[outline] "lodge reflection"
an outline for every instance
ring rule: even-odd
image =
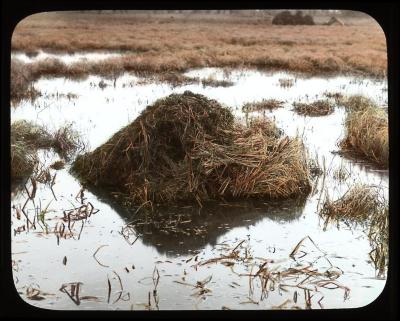
[[[113,208],[121,217],[129,227],[129,233],[139,237],[144,244],[156,248],[159,253],[173,256],[178,255],[185,255],[200,249],[207,245],[215,245],[218,238],[233,228],[248,227],[264,219],[268,219],[283,223],[298,219],[304,210],[305,199],[274,201],[269,202],[257,200],[238,201],[226,203],[209,203],[200,208],[196,206],[174,206],[157,208],[152,211],[148,211],[133,209],[128,209],[108,197],[101,196],[97,193],[99,198]]]

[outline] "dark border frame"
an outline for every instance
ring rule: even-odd
[[[398,236],[396,228],[398,227],[398,200],[395,196],[399,186],[399,167],[395,157],[400,136],[399,117],[399,34],[400,9],[396,2],[360,1],[343,2],[333,1],[273,1],[269,2],[246,0],[236,2],[223,0],[217,1],[208,0],[185,2],[177,0],[128,1],[94,0],[38,0],[34,1],[24,0],[13,0],[1,3],[1,100],[0,115],[1,125],[0,129],[1,137],[1,205],[0,224],[1,246],[0,259],[1,283],[0,316],[42,318],[71,318],[79,316],[102,318],[107,317],[119,317],[196,318],[203,319],[212,316],[219,318],[226,317],[230,319],[251,318],[264,319],[269,316],[278,319],[300,318],[315,319],[333,319],[349,317],[353,320],[382,318],[395,319],[398,314]],[[304,9],[333,9],[362,11],[373,17],[385,32],[388,52],[388,84],[390,167],[389,171],[390,245],[388,278],[384,290],[374,302],[362,308],[346,309],[334,309],[306,311],[206,311],[185,312],[181,311],[142,312],[134,311],[64,311],[40,309],[25,303],[15,290],[11,264],[10,193],[10,166],[9,162],[10,152],[9,136],[10,120],[10,58],[12,32],[19,21],[32,14],[45,11],[85,10],[94,9],[100,10],[137,9]]]

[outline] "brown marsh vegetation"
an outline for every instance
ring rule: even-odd
[[[384,168],[388,168],[389,162],[388,117],[384,109],[377,107],[373,102],[366,98],[361,96],[353,96],[355,97],[344,98],[344,105],[349,109],[345,123],[346,135],[344,139],[340,142],[340,146],[343,152],[364,158]]]
[[[328,115],[333,113],[334,109],[333,105],[328,101],[324,100],[317,100],[317,101],[310,103],[296,103],[298,102],[293,103],[294,109],[295,112],[301,115],[314,116],[323,116]]]
[[[323,206],[320,211],[320,215],[325,219],[325,227],[330,222],[336,223],[343,220],[347,225],[356,224],[360,224],[369,226],[367,234],[369,238],[372,249],[370,256],[376,268],[380,274],[383,274],[388,261],[389,211],[387,201],[382,197],[381,192],[376,186],[358,185],[352,186],[343,196],[332,202],[327,194]]]
[[[301,138],[287,136],[268,118],[251,119],[245,126],[235,120],[231,110],[214,100],[188,91],[161,98],[143,110],[139,117],[113,135],[107,142],[91,152],[79,156],[72,164],[73,171],[78,176],[80,205],[60,210],[64,215],[51,232],[45,220],[48,208],[35,207],[34,216],[44,225],[46,233],[54,233],[57,239],[80,238],[86,219],[100,210],[85,199],[83,186],[100,190],[121,207],[128,207],[136,217],[121,228],[121,235],[129,245],[141,246],[142,241],[158,248],[168,248],[168,241],[181,250],[185,247],[193,251],[196,238],[203,239],[208,234],[220,235],[222,228],[232,229],[236,226],[231,218],[235,218],[239,227],[249,218],[239,213],[252,211],[247,203],[253,202],[265,216],[265,204],[276,203],[278,217],[303,217],[305,202],[318,193],[318,176],[323,175],[323,187],[326,174],[325,157],[321,167],[317,158],[310,159]],[[232,86],[233,82],[212,78],[187,77],[183,72],[195,67],[253,68],[267,70],[281,70],[317,74],[351,73],[366,76],[385,76],[386,54],[384,36],[377,25],[369,23],[342,26],[271,26],[269,19],[196,20],[158,16],[119,14],[88,14],[47,13],[28,18],[18,26],[13,38],[13,48],[33,56],[40,50],[62,53],[84,51],[118,51],[125,55],[102,61],[67,64],[53,58],[28,64],[13,60],[11,97],[16,101],[40,95],[31,84],[40,77],[65,77],[80,79],[93,74],[105,77],[94,85],[103,89],[109,85],[104,78],[115,79],[125,71],[146,77],[138,81],[155,83],[161,82],[173,85],[192,84],[207,86]],[[283,261],[255,256],[249,240],[240,240],[228,246],[231,241],[221,245],[221,255],[203,256],[198,254],[182,260],[195,269],[220,264],[249,281],[249,300],[238,304],[258,304],[276,290],[293,294],[294,309],[301,308],[297,297],[304,293],[305,308],[323,307],[323,289],[342,289],[346,301],[351,290],[337,279],[345,272],[332,264],[310,237],[306,235],[294,248],[289,257],[297,263],[281,267]],[[14,121],[11,131],[12,178],[25,178],[35,171],[30,180],[32,192],[25,188],[29,198],[35,206],[36,183],[54,184],[50,169],[58,170],[71,163],[70,154],[80,146],[79,138],[68,126],[51,133],[45,128],[22,121]],[[378,271],[384,276],[388,258],[388,206],[375,187],[357,184],[341,197],[332,202],[328,196],[318,199],[317,214],[322,200],[320,215],[329,223],[359,224],[366,229],[371,247],[370,257]],[[388,156],[387,123],[378,119],[379,108],[362,96],[343,97],[339,92],[326,93],[326,99],[310,104],[295,104],[295,110],[303,115],[320,116],[331,114],[335,105],[344,106],[348,114],[346,121],[347,136],[341,144],[342,148],[378,162]],[[193,297],[202,298],[211,293],[216,274],[194,283],[186,277],[188,266],[182,278],[172,282],[193,287]],[[59,289],[79,305],[82,300],[98,297],[78,296],[84,282],[66,282]],[[244,104],[243,112],[260,111],[282,107],[283,101],[272,99]],[[53,149],[61,158],[46,168],[40,168],[38,149]],[[152,277],[154,306],[149,299],[146,309],[158,309],[157,285],[161,276],[155,266]],[[215,219],[216,213],[209,211],[210,219],[195,214],[217,204],[229,209],[221,212],[221,222]],[[139,209],[165,204],[179,213],[153,211],[150,216]],[[339,184],[345,184],[350,174],[343,165],[332,174]],[[321,268],[308,261],[308,251],[317,253],[319,259],[326,259],[330,266]],[[117,302],[125,295],[121,279],[115,271],[122,291],[113,291],[108,273],[108,304],[112,293],[119,295]],[[27,299],[42,300],[45,293],[30,286],[27,290]],[[281,78],[278,85],[291,88],[298,78]],[[291,300],[287,300],[272,308],[287,309]],[[135,258],[135,263],[145,269],[149,262]],[[99,245],[92,258],[103,267],[96,255],[105,245]],[[285,198],[301,203],[292,209]],[[43,93],[44,100],[54,98],[54,93]],[[299,228],[306,233],[310,220]],[[25,230],[25,226],[14,229],[15,235]],[[263,239],[266,230],[264,226],[260,234]],[[272,206],[267,213],[271,219]],[[77,97],[67,93],[68,99]],[[104,199],[97,198],[98,206]],[[63,266],[68,263],[64,255]],[[140,290],[134,295],[140,297]]]
[[[243,112],[249,112],[266,110],[266,109],[270,110],[278,108],[283,106],[284,101],[279,101],[275,99],[264,99],[258,102],[253,102],[244,104],[242,108]]]
[[[68,67],[49,61],[43,64],[51,66],[30,66],[44,75],[63,75],[75,77],[89,73],[112,75],[123,71],[134,72],[151,72],[182,71],[190,68],[211,66],[228,67],[249,67],[300,72],[311,74],[346,72],[365,75],[382,76],[386,74],[387,62],[385,37],[378,24],[371,19],[364,19],[362,23],[343,26],[281,26],[271,25],[270,19],[210,20],[193,19],[186,15],[172,19],[167,15],[150,16],[145,14],[105,14],[101,15],[88,13],[43,13],[28,17],[19,23],[13,34],[12,50],[34,53],[40,50],[56,52],[103,51],[117,51],[126,52],[125,56],[96,63],[80,64]]]
[[[42,149],[48,150],[52,149],[62,157],[67,158],[79,149],[83,149],[84,145],[78,134],[72,129],[70,125],[63,127],[52,133],[43,127],[23,120],[16,121],[11,124],[10,141],[11,145],[11,178],[12,182],[29,176],[33,171],[35,167],[39,162],[37,155],[37,150]]]
[[[299,140],[283,136],[270,120],[257,121],[247,128],[236,122],[231,111],[214,100],[208,99],[204,96],[187,91],[182,94],[173,94],[148,106],[134,122],[120,130],[107,142],[92,152],[77,158],[73,165],[73,170],[89,183],[109,188],[114,192],[120,192],[126,195],[129,202],[134,205],[185,202],[197,202],[201,205],[204,200],[261,197],[272,199],[294,197],[305,195],[310,191],[309,175],[304,147]]]

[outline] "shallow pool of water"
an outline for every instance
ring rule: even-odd
[[[240,202],[231,206],[215,206],[199,210],[193,208],[169,209],[192,217],[191,229],[199,231],[198,235],[167,234],[160,229],[135,228],[127,239],[120,233],[133,216],[96,191],[84,191],[85,203],[90,202],[99,211],[89,217],[85,224],[78,221],[71,228],[72,235],[58,240],[54,233],[46,233],[39,227],[35,230],[16,232],[12,240],[15,285],[24,299],[36,306],[58,309],[155,309],[250,309],[267,309],[278,307],[287,300],[292,300],[282,308],[296,306],[305,307],[304,293],[298,289],[285,291],[277,288],[261,300],[259,283],[254,282],[253,294],[249,293],[249,277],[239,275],[249,273],[252,265],[236,263],[233,267],[217,263],[200,265],[196,264],[226,254],[225,246],[234,247],[243,241],[239,248],[254,257],[272,259],[271,268],[282,269],[306,263],[321,271],[334,267],[343,271],[337,281],[351,290],[345,301],[343,289],[322,289],[312,301],[312,308],[321,308],[318,301],[326,308],[359,307],[371,302],[381,293],[386,280],[378,278],[368,255],[371,249],[363,226],[328,226],[325,231],[318,213],[318,206],[327,189],[332,198],[342,195],[353,183],[367,183],[382,186],[387,197],[388,172],[375,170],[371,165],[343,158],[333,152],[338,150],[337,144],[343,135],[344,109],[338,106],[333,114],[321,117],[304,117],[292,112],[292,103],[296,101],[311,101],[322,98],[325,92],[339,92],[343,94],[359,94],[369,97],[382,106],[387,105],[387,83],[381,80],[340,77],[322,78],[318,77],[302,78],[286,73],[267,73],[247,70],[226,72],[215,67],[187,72],[188,76],[204,78],[228,79],[234,82],[234,86],[210,88],[197,83],[175,87],[158,83],[142,84],[138,77],[126,74],[113,82],[94,76],[80,82],[59,78],[38,80],[34,85],[43,95],[33,102],[23,101],[11,111],[12,121],[25,118],[53,129],[70,122],[90,144],[89,150],[98,147],[123,126],[134,120],[144,108],[159,98],[188,90],[205,95],[231,107],[235,115],[244,122],[246,116],[241,109],[243,103],[273,98],[286,102],[283,108],[249,115],[272,118],[289,136],[301,135],[310,153],[326,166],[326,176],[314,182],[314,190],[305,202],[283,202],[279,204],[247,203]],[[48,186],[39,185],[35,200],[37,207],[39,199],[42,210],[49,204],[45,220],[50,230],[62,223],[63,211],[82,205],[75,197],[81,188],[79,181],[70,174],[67,167],[57,172],[53,193]],[[81,282],[79,307],[60,287],[71,282]],[[30,285],[46,293],[43,300],[28,299],[26,290]],[[297,261],[288,257],[299,242],[308,236],[301,247],[306,255]],[[346,181],[340,182],[334,178],[334,173],[340,166],[352,173]],[[210,291],[198,296],[194,285],[210,276],[211,280],[206,286]],[[11,202],[17,209],[27,198],[26,192],[17,192]],[[25,224],[23,216],[18,220],[16,210],[12,209],[12,231]],[[281,87],[279,79],[293,78],[293,87]],[[41,153],[41,158],[50,162],[59,158],[51,153]],[[27,206],[28,215],[34,216],[34,206],[30,201]],[[152,278],[156,267],[160,276],[157,286]],[[153,292],[155,285],[157,289],[158,304],[154,301]],[[75,94],[76,98],[65,98],[68,93]],[[107,86],[99,86],[101,81]]]

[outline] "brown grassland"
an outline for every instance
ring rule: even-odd
[[[156,73],[170,71],[180,72],[195,67],[217,66],[222,67],[249,67],[261,69],[295,71],[309,74],[334,73],[348,73],[375,76],[386,76],[387,58],[385,36],[378,24],[371,19],[361,19],[359,23],[348,23],[344,26],[326,26],[321,24],[312,26],[280,26],[272,25],[269,19],[222,19],[193,19],[185,14],[181,16],[134,14],[106,14],[80,13],[76,14],[60,13],[43,13],[28,17],[18,24],[12,37],[12,50],[34,54],[39,50],[58,52],[103,51],[122,51],[126,53],[123,57],[111,59],[102,62],[68,65],[49,61],[31,67],[35,77],[61,75],[75,77],[96,74],[114,76],[123,72],[148,73]]]

